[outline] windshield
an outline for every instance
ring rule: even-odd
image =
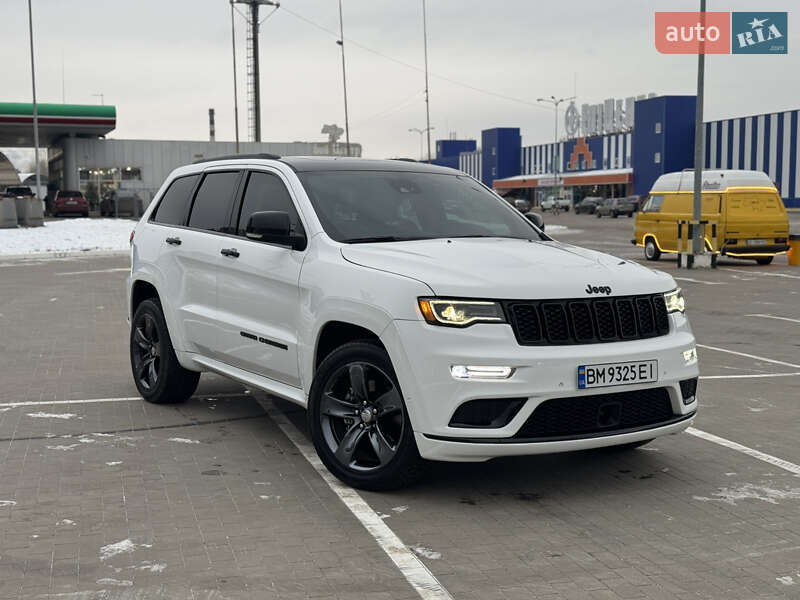
[[[326,233],[333,239],[340,242],[391,241],[459,237],[506,237],[522,239],[547,239],[520,214],[503,200],[467,176],[443,174],[384,171],[330,171],[301,173],[300,177]]]

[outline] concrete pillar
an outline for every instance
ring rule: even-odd
[[[62,139],[63,163],[63,178],[62,189],[71,190],[79,190],[79,182],[77,162],[75,137],[71,135]]]

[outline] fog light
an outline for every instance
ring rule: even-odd
[[[683,352],[683,356],[686,366],[689,366],[697,362],[697,356],[696,347],[693,347]]]
[[[460,365],[452,365],[450,369],[453,377],[457,379],[488,379],[492,380],[501,379],[508,379],[514,373],[514,368],[506,366],[482,366]]]

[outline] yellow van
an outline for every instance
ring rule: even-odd
[[[758,171],[734,170],[709,170],[702,173],[702,219],[717,224],[717,248],[720,255],[754,260],[763,265],[771,263],[775,255],[788,251],[789,226],[787,214],[778,191],[765,173]],[[693,219],[693,198],[694,170],[664,174],[658,178],[636,218],[634,244],[643,247],[646,260],[658,260],[662,253],[676,253],[678,245],[678,221]],[[711,227],[706,230],[706,247],[712,251]]]

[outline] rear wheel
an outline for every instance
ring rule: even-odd
[[[613,211],[611,216],[616,219],[618,216],[618,215],[617,211]]]
[[[773,256],[768,256],[770,257],[761,257],[756,259],[757,264],[760,265],[768,265],[772,263],[774,258]]]
[[[340,347],[328,356],[319,367],[310,392],[308,417],[311,436],[317,452],[324,464],[337,478],[354,487],[372,490],[388,490],[410,484],[421,475],[423,463],[419,455],[401,391],[388,355],[384,349],[368,342],[353,342]]]
[[[652,261],[656,261],[660,259],[661,253],[653,238],[648,238],[645,242],[644,249],[645,259]]]
[[[172,345],[160,303],[155,299],[147,299],[138,306],[133,317],[130,336],[130,354],[133,377],[138,390],[144,399],[149,402],[158,404],[182,402],[189,398],[197,388],[200,373],[185,369],[179,363]]]
[[[601,218],[602,215],[601,214],[599,211],[595,211],[597,212],[595,213],[597,218]]]

